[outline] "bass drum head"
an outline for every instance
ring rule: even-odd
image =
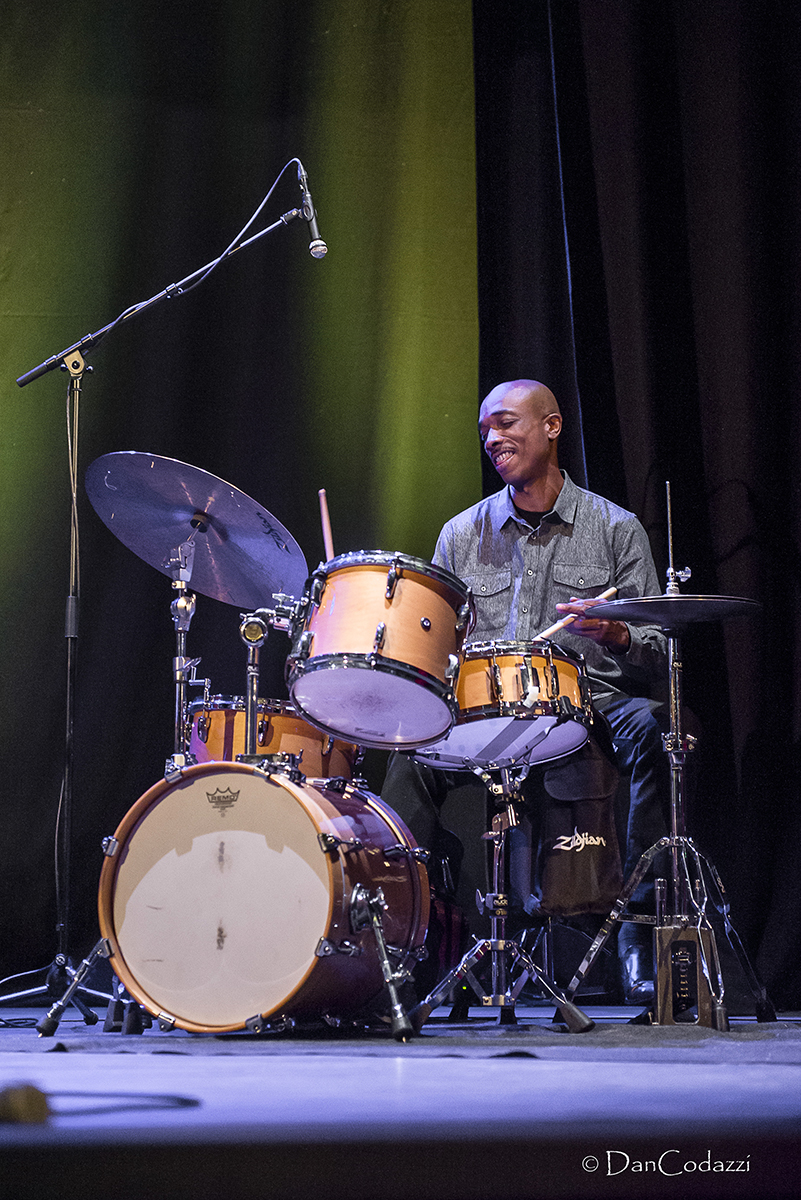
[[[320,835],[396,844],[402,833],[388,825],[380,800],[350,788],[342,798],[322,792],[326,783],[298,784],[281,775],[268,776],[246,764],[213,764],[190,767],[177,782],[162,781],[140,798],[119,825],[116,852],[103,863],[99,897],[101,935],[111,942],[113,968],[130,993],[154,1015],[164,1015],[186,1030],[219,1032],[244,1028],[252,1018],[279,1015],[317,1015],[356,1010],[380,992],[383,983],[376,949],[366,941],[357,957],[332,952],[333,962],[320,953],[322,945],[335,946],[352,936],[347,911],[351,888],[348,869],[369,878],[372,858],[384,863],[383,853],[369,845],[352,856],[325,852]],[[392,945],[410,945],[424,938],[428,913],[416,895],[404,929],[392,928]],[[397,904],[409,886],[409,862],[400,861],[393,893],[393,865],[388,865],[389,895]],[[420,890],[419,868],[415,862],[415,887]]]

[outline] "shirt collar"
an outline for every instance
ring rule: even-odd
[[[550,512],[545,514],[542,520],[549,520],[553,523],[574,524],[580,492],[565,470],[561,470],[564,484]],[[493,524],[496,531],[500,531],[509,520],[521,521],[513,503],[510,486],[507,485],[493,497]]]

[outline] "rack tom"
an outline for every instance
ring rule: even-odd
[[[455,691],[461,648],[474,614],[469,589],[453,574],[428,562],[401,554],[376,551],[345,554],[319,567],[309,581],[293,631],[293,643],[287,666],[290,696],[298,712],[325,731],[364,746],[404,750],[442,739],[458,715]]]
[[[303,720],[291,705],[280,701],[260,699],[257,704],[256,753],[271,756],[278,754],[298,756],[300,769],[307,777],[320,778],[338,777],[351,779],[359,756],[359,747],[334,738]],[[189,714],[191,726],[189,749],[197,762],[232,761],[246,753],[246,705],[244,697],[215,695],[207,699],[198,699],[189,704]]]

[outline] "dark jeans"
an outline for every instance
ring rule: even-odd
[[[583,751],[561,762],[534,768],[524,786],[527,813],[534,831],[527,836],[525,828],[510,843],[513,872],[512,891],[525,892],[522,882],[536,854],[537,820],[544,791],[559,799],[585,799],[595,787],[594,796],[616,796],[616,819],[623,863],[623,879],[627,880],[645,850],[670,832],[670,768],[661,735],[669,730],[668,706],[648,699],[621,696],[601,701],[595,706],[608,723],[614,760],[622,782],[620,788],[614,772],[593,771],[589,788],[581,772]],[[468,772],[441,772],[396,753],[391,758],[382,797],[405,821],[419,844],[433,852],[432,875],[437,886],[440,860],[447,859],[458,897],[471,923],[480,925],[473,916],[475,889],[487,890],[487,860],[481,835],[488,827],[487,793],[482,783]],[[661,853],[631,899],[633,908],[653,913],[653,879],[668,870],[668,855]],[[694,718],[687,714],[687,731],[693,732]]]

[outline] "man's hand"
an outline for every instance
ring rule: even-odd
[[[631,641],[629,628],[624,622],[592,617],[588,614],[593,606],[607,601],[599,599],[581,600],[572,596],[568,604],[556,604],[556,610],[561,618],[570,615],[576,615],[576,620],[567,628],[579,636],[585,637],[619,654],[628,650]]]

